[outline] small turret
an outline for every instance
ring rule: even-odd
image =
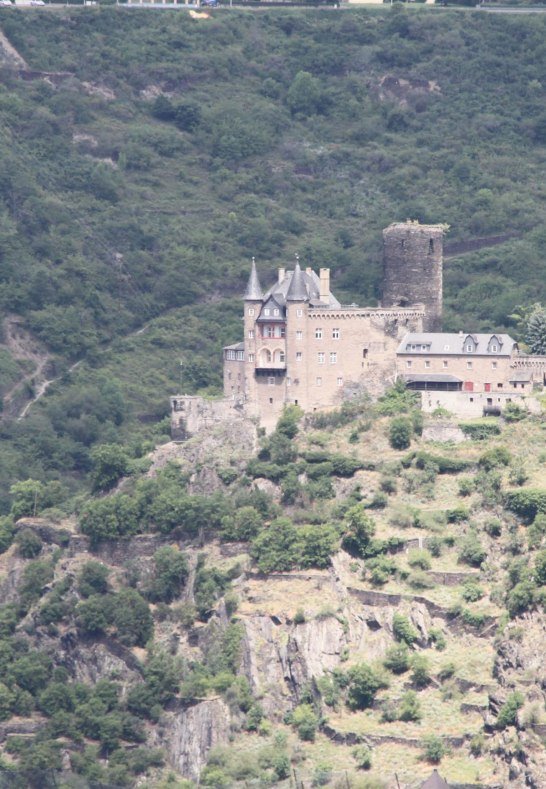
[[[303,274],[298,261],[297,261],[286,296],[286,301],[308,301],[308,296],[307,289]]]
[[[251,270],[244,296],[245,301],[261,301],[263,298],[263,293],[258,276],[254,257],[253,256]]]

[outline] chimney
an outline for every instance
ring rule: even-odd
[[[281,284],[283,281],[285,277],[285,269],[284,267],[280,267],[278,270],[278,284]]]
[[[330,291],[330,270],[327,268],[320,268],[320,300],[327,302],[329,301]]]
[[[312,275],[312,269],[311,267],[307,267],[306,270],[306,274],[308,275]]]

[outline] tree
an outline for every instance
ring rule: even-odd
[[[516,691],[509,696],[501,708],[497,718],[497,728],[502,729],[516,724],[517,710],[523,705],[524,699],[523,695],[520,692]]]
[[[346,512],[344,522],[344,535],[342,541],[342,547],[352,555],[361,557],[365,556],[366,550],[375,532],[375,524],[373,520],[366,512],[362,504],[357,504],[352,507]]]
[[[435,735],[430,735],[424,738],[424,747],[423,758],[432,763],[435,764],[439,763],[443,757],[448,752],[441,738]]]
[[[307,741],[314,741],[318,725],[318,717],[310,704],[301,704],[294,709],[292,716],[292,720],[300,739]]]
[[[124,449],[117,444],[102,444],[92,449],[91,454],[91,459],[93,467],[93,473],[92,478],[94,492],[110,490],[118,481],[123,476],[128,473],[129,465],[129,459]]]
[[[541,303],[537,302],[529,306],[520,306],[516,308],[516,314],[509,317],[518,321],[518,326],[523,332],[525,341],[528,346],[531,353],[538,354],[546,354],[546,308]]]
[[[174,598],[179,596],[188,575],[188,566],[186,558],[178,549],[168,546],[163,546],[157,550],[154,556],[154,562],[155,568],[152,582],[148,594],[153,601],[171,602]]]
[[[392,448],[399,450],[405,449],[410,446],[413,429],[411,421],[404,417],[397,417],[392,420],[389,430],[389,441]]]
[[[116,595],[113,606],[113,622],[116,627],[119,640],[126,646],[144,646],[151,636],[153,631],[153,619],[147,603],[141,595],[134,589],[124,588]]]
[[[298,114],[309,116],[321,111],[324,105],[324,92],[318,79],[314,78],[308,71],[298,71],[288,90],[286,100],[288,106],[293,115]]]
[[[88,597],[94,594],[105,594],[108,590],[108,583],[109,569],[100,562],[92,560],[85,563],[80,572],[78,579],[78,591],[84,597]]]
[[[301,553],[301,545],[298,535],[298,531],[290,519],[283,517],[273,521],[270,526],[259,533],[252,543],[251,554],[256,561],[261,572],[286,571],[291,569],[298,563]]]
[[[393,634],[397,641],[404,643],[408,646],[411,647],[418,637],[417,633],[411,625],[410,621],[404,616],[396,612],[393,617]]]
[[[410,664],[408,647],[405,643],[401,644],[395,645],[388,649],[383,663],[386,668],[396,674],[401,674],[408,670]]]
[[[360,663],[350,669],[348,672],[349,685],[348,689],[347,704],[352,710],[369,708],[372,705],[376,694],[379,689],[384,686],[384,682],[373,670],[367,663]]]

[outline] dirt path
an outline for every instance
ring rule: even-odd
[[[78,367],[83,360],[79,360],[71,365],[66,372],[61,375],[51,379],[45,379],[39,384],[34,396],[25,406],[17,418],[17,422],[21,420],[26,416],[32,405],[42,397],[50,386],[64,375],[70,373]],[[38,377],[44,370],[43,366],[41,370],[37,369],[33,377]]]
[[[34,369],[16,382],[4,396],[4,411],[13,416],[17,416],[17,394],[25,384],[38,383],[39,389],[45,377],[47,366],[50,361],[50,356],[47,352],[32,336],[23,324],[23,319],[17,316],[10,315],[3,321],[3,332],[5,340],[5,345],[14,359],[18,361],[25,361],[30,362],[34,365]]]

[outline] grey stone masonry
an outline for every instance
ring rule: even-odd
[[[384,249],[384,270],[382,296],[383,307],[406,306],[417,303],[424,303],[426,315],[423,331],[441,331],[442,323],[443,277],[442,279],[444,225],[422,225],[417,222],[408,221],[401,223],[393,223],[383,231]]]

